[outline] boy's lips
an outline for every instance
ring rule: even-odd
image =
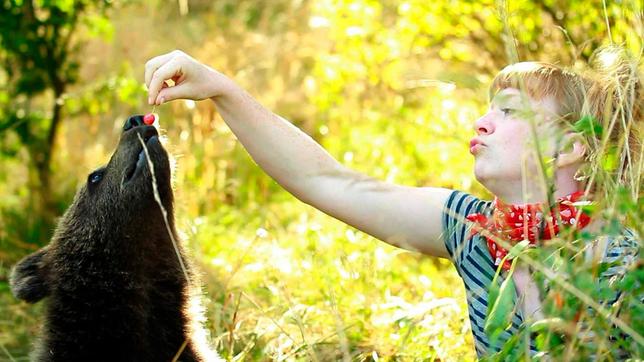
[[[479,139],[475,138],[470,141],[470,153],[474,155],[479,152],[479,151],[481,148],[487,146]]]

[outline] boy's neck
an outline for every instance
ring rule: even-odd
[[[532,179],[525,182],[521,180],[503,185],[503,187],[497,187],[497,190],[492,190],[496,197],[505,203],[519,205],[537,203],[544,203],[548,201],[548,191],[543,182],[539,180]],[[556,177],[555,183],[554,200],[563,197],[582,189],[581,184],[574,179],[574,173],[572,174],[559,170]]]

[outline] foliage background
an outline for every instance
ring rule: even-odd
[[[429,185],[465,190],[483,197],[490,196],[473,178],[471,158],[467,150],[474,120],[483,113],[487,102],[487,87],[496,71],[513,60],[542,60],[583,69],[595,48],[611,41],[627,46],[634,54],[642,53],[642,2],[558,1],[376,1],[287,0],[151,1],[84,2],[78,10],[78,25],[70,30],[73,47],[68,54],[78,62],[63,93],[45,85],[20,91],[16,84],[16,62],[9,46],[3,44],[0,80],[0,315],[0,359],[26,360],[29,342],[36,335],[41,307],[18,303],[8,291],[7,279],[10,266],[48,241],[56,221],[87,174],[109,159],[126,116],[150,112],[142,82],[144,64],[150,57],[178,48],[231,76],[270,109],[294,122],[346,165],[380,179],[413,186]],[[208,325],[221,355],[238,360],[470,360],[475,358],[462,284],[449,262],[396,249],[364,235],[295,200],[258,169],[215,112],[213,104],[180,101],[157,108],[177,162],[175,176],[178,224],[200,267],[205,288]],[[4,9],[32,4],[37,10],[49,9],[53,19],[73,11],[69,1],[4,1]],[[43,135],[59,105],[62,116],[50,145]],[[15,30],[3,27],[2,39],[15,36]],[[49,182],[43,183],[42,168],[51,173]],[[38,164],[44,154],[52,160],[46,165]],[[26,133],[20,130],[24,125],[35,125]]]

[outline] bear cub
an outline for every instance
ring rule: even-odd
[[[199,325],[193,306],[198,306],[195,279],[188,263],[180,263],[171,238],[178,240],[174,224],[171,173],[168,155],[160,142],[156,127],[144,125],[142,116],[136,115],[126,121],[118,146],[107,165],[89,174],[86,184],[79,189],[71,205],[61,219],[49,244],[20,261],[13,269],[10,281],[13,295],[32,304],[47,297],[44,325],[32,355],[34,361],[170,361],[178,355],[178,361],[203,361],[220,360],[205,340],[205,332]],[[167,212],[167,226],[153,190],[153,173],[162,205]],[[152,174],[141,140],[145,143],[154,170]],[[184,261],[181,245],[177,245]]]

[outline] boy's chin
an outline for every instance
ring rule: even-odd
[[[482,164],[478,161],[475,165],[474,170],[474,175],[477,181],[485,186],[487,182],[489,182],[492,178],[493,180],[493,173]]]
[[[521,181],[521,176],[504,172],[500,169],[491,169],[483,167],[485,165],[476,165],[474,171],[474,175],[477,181],[483,185],[489,191],[496,195],[500,192],[507,191],[507,188],[517,187],[517,181]]]

